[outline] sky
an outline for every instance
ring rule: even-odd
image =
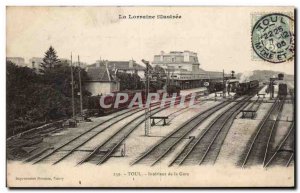
[[[230,72],[232,70],[239,72],[258,70],[273,70],[280,71],[290,74],[294,74],[294,61],[275,64],[260,60],[252,60],[253,51],[251,45],[252,15],[258,13],[279,12],[293,12],[292,8],[286,7],[282,8],[234,7],[219,8],[215,7],[102,7],[7,7],[7,25],[6,29],[7,41],[7,57],[24,57],[27,62],[30,57],[42,57],[51,44],[55,48],[60,58],[70,58],[71,51],[76,57],[79,53],[82,62],[93,63],[98,59],[117,60],[128,60],[133,59],[140,63],[142,59],[153,61],[153,56],[162,52],[190,50],[197,53],[201,69],[210,70]],[[182,19],[119,19],[119,15],[130,15],[180,15]]]

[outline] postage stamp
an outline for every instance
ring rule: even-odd
[[[290,14],[274,13],[269,14],[257,15],[252,15],[252,21],[254,24],[252,28],[252,32],[251,36],[253,52],[252,55],[252,59],[257,60],[262,60],[267,61],[273,63],[281,63],[289,60],[293,60],[294,54],[294,44],[295,40],[294,33],[294,22],[293,18],[288,15]]]

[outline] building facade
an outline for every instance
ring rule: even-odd
[[[159,55],[155,55],[152,63],[155,67],[157,65],[165,69],[167,76],[167,84],[172,84],[180,86],[181,89],[187,89],[200,87],[204,86],[204,82],[211,80],[222,80],[223,76],[222,72],[209,71],[205,71],[200,68],[200,62],[199,64],[197,53],[190,51],[184,50],[186,51],[172,51],[166,54],[163,50]]]
[[[161,51],[160,55],[155,55],[152,63],[155,65],[158,65],[165,69],[172,68],[180,70],[178,69],[180,69],[192,72],[197,72],[199,69],[200,63],[199,65],[197,53],[189,51],[188,52],[187,50],[182,52],[178,51],[172,51],[168,53],[166,53],[163,51]]]
[[[25,61],[25,59],[21,57],[6,57],[6,60],[9,61],[10,61],[18,66],[25,67],[26,66]]]
[[[92,95],[93,96],[108,94],[112,92],[115,92],[120,90],[120,85],[116,77],[114,72],[105,67],[101,66],[102,67],[90,67],[86,68],[88,78],[89,79],[84,82],[84,86]]]
[[[29,59],[29,67],[35,70],[37,71],[35,72],[39,72],[39,71],[41,68],[41,63],[43,62],[43,58],[37,57],[33,57]]]
[[[152,63],[154,66],[158,65],[164,69],[167,75],[167,84],[174,84],[179,86],[183,89],[194,88],[202,86],[203,83],[202,78],[206,73],[200,67],[200,62],[199,64],[197,53],[190,51],[184,50],[186,51],[172,51],[166,54],[163,50],[159,55],[155,55]]]

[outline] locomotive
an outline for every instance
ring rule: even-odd
[[[259,85],[259,81],[257,80],[253,80],[251,81],[240,83],[239,83],[238,87],[236,89],[236,94],[238,95],[242,95],[247,94],[252,90],[255,88],[257,88]]]

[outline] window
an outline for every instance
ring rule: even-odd
[[[173,56],[171,59],[172,62],[175,62],[175,58]]]

